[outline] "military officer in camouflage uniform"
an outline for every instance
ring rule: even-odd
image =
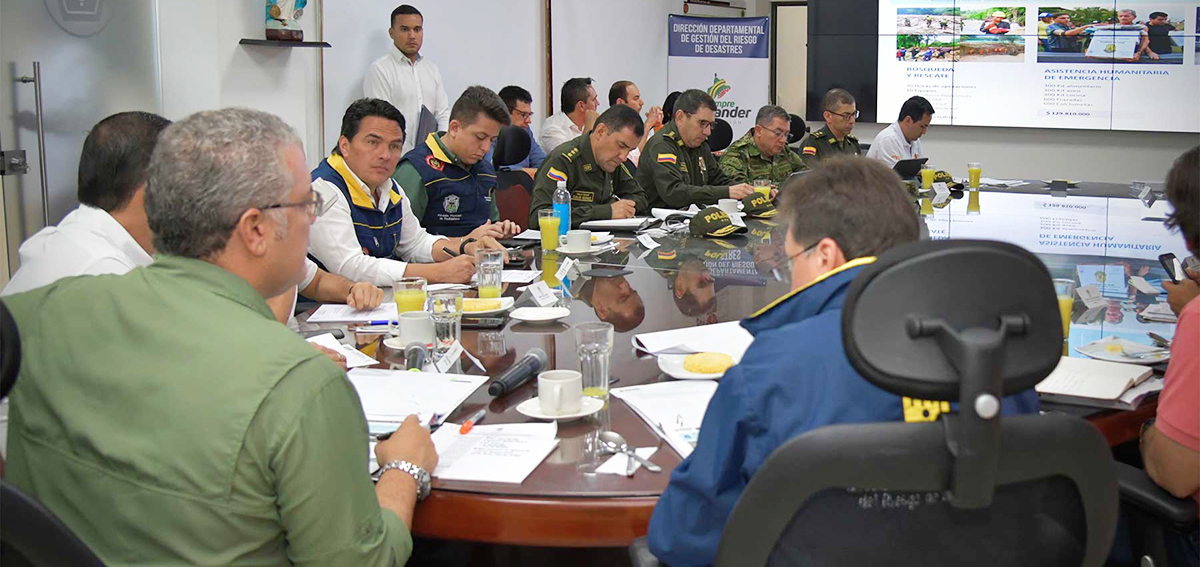
[[[754,127],[726,149],[718,161],[723,172],[734,182],[752,183],[756,180],[769,179],[771,184],[778,185],[794,172],[807,168],[799,154],[787,147],[786,141],[790,132],[790,117],[782,107],[774,105],[765,105],[758,111]]]
[[[825,126],[818,131],[808,134],[801,142],[801,153],[805,162],[810,168],[816,166],[820,161],[836,155],[863,155],[858,139],[851,135],[858,115],[855,98],[848,92],[838,87],[827,92],[822,103]]]
[[[624,165],[630,151],[638,147],[644,132],[643,122],[637,112],[623,104],[608,108],[597,120],[592,130],[555,148],[542,164],[535,175],[529,214],[529,227],[538,227],[538,210],[552,206],[553,194],[559,181],[564,181],[571,196],[571,228],[577,228],[584,222],[592,220],[621,219],[648,214],[647,200],[643,190]]]
[[[715,120],[716,102],[706,93],[695,88],[681,94],[674,107],[672,121],[656,133],[644,146],[637,169],[637,180],[645,191],[650,207],[685,209],[694,204],[702,207],[714,204],[720,199],[727,198],[741,199],[753,192],[752,187],[745,183],[736,184],[721,170],[706,141]]]

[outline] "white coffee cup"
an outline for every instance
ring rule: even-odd
[[[538,396],[540,408],[543,414],[551,416],[556,416],[572,414],[579,412],[582,406],[582,373],[572,370],[551,370],[538,374]]]
[[[592,235],[590,230],[577,229],[575,230],[570,230],[562,237],[563,239],[560,245],[571,251],[581,251],[590,250],[592,243],[591,239]]]
[[[732,215],[740,211],[739,205],[740,201],[736,199],[718,199],[718,208]]]
[[[407,345],[413,342],[419,342],[426,345],[433,344],[435,335],[433,321],[430,313],[423,311],[414,311],[399,314],[399,335],[401,342]]]

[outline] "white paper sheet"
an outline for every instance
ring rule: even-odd
[[[1116,400],[1129,389],[1147,378],[1153,372],[1150,368],[1143,366],[1081,358],[1061,357],[1058,365],[1051,374],[1034,387],[1037,392],[1042,393],[1106,400]]]
[[[635,217],[627,219],[611,219],[587,221],[581,224],[581,228],[591,230],[600,229],[633,231],[638,229],[645,221],[649,220],[649,217]]]
[[[307,342],[319,345],[326,348],[333,350],[345,356],[347,368],[353,368],[373,365],[377,363],[375,359],[348,345],[340,343],[331,333],[328,333],[307,338]]]
[[[720,352],[728,354],[738,361],[752,342],[753,338],[748,331],[741,327],[738,321],[641,334],[633,336],[634,346],[651,354],[688,354],[700,352]]]
[[[716,381],[700,380],[667,382],[611,389],[610,394],[622,400],[637,414],[682,457],[686,458],[695,446],[706,409],[717,388]]]
[[[417,414],[422,424],[428,426],[435,413],[442,419],[451,413],[482,384],[488,380],[488,376],[478,376],[359,368],[349,371],[348,377],[357,392],[372,434],[391,432],[409,415]]]
[[[522,240],[540,240],[540,230],[530,228],[517,235],[512,238]]]
[[[439,457],[438,465],[431,475],[442,480],[453,480],[521,484],[558,444],[556,422],[488,425],[476,425],[466,434],[459,433],[460,427],[454,424],[446,424],[433,433],[432,438]]]
[[[622,452],[614,455],[597,468],[594,473],[601,474],[610,474],[626,476],[626,472],[630,458]],[[642,458],[648,459],[657,452],[658,447],[644,447],[642,448],[635,448],[634,452]],[[635,466],[634,470],[642,466],[639,461]]]
[[[396,306],[394,302],[380,304],[376,309],[361,311],[344,304],[323,304],[308,318],[307,323],[332,323],[355,322],[364,322],[376,320],[387,320],[394,319],[397,315]]]

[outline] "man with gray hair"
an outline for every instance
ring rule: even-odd
[[[13,398],[7,480],[49,508],[107,564],[221,564],[402,565],[413,549],[408,528],[416,501],[428,492],[428,474],[438,461],[428,433],[413,416],[374,450],[385,471],[372,488],[362,448],[368,433],[356,392],[338,367],[274,320],[265,299],[289,291],[303,278],[309,227],[323,203],[310,185],[297,133],[273,115],[251,110],[231,109],[197,113],[163,130],[149,164],[144,204],[158,254],[153,263],[125,274],[63,279],[47,287],[3,298],[20,331],[24,357]]]
[[[753,183],[757,180],[768,179],[772,185],[778,185],[794,172],[806,169],[806,165],[798,154],[787,146],[787,139],[790,133],[790,117],[784,108],[774,105],[765,105],[759,109],[754,126],[744,135],[728,147],[719,159],[720,169],[735,183]]]
[[[822,102],[824,125],[821,129],[806,136],[801,142],[801,153],[808,167],[814,167],[823,160],[840,155],[863,155],[858,139],[851,134],[859,114],[854,96],[842,88],[833,88],[826,93]]]

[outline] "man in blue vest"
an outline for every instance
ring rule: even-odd
[[[325,204],[326,212],[317,217],[310,230],[309,255],[326,270],[354,281],[367,281],[379,286],[390,286],[400,277],[422,277],[431,282],[467,283],[474,273],[474,253],[477,248],[504,249],[496,240],[504,234],[496,225],[481,226],[460,237],[449,238],[430,234],[424,229],[398,185],[390,177],[400,159],[405,133],[405,121],[400,112],[385,100],[363,98],[352,103],[344,115],[337,147],[312,173],[312,187]]]
[[[428,232],[449,236],[464,236],[479,227],[493,223],[502,233],[502,238],[515,235],[520,228],[511,221],[500,221],[495,198],[498,183],[493,163],[484,159],[502,126],[509,124],[510,117],[506,106],[499,96],[485,86],[471,86],[466,89],[452,107],[448,129],[444,132],[431,133],[404,156],[394,177],[408,197],[413,212]]]
[[[789,223],[784,244],[791,274],[792,291],[741,323],[755,338],[739,363],[726,371],[706,410],[695,450],[676,467],[651,516],[648,531],[649,549],[667,565],[712,565],[726,519],[749,481],[774,449],[802,433],[830,425],[895,421],[932,421],[951,408],[946,402],[916,400],[893,395],[869,383],[850,366],[841,341],[841,310],[848,286],[862,268],[886,250],[918,239],[919,220],[897,176],[885,165],[863,157],[835,157],[783,188],[784,202],[780,210]],[[1002,414],[1037,413],[1039,404],[1033,389],[1002,399]]]

